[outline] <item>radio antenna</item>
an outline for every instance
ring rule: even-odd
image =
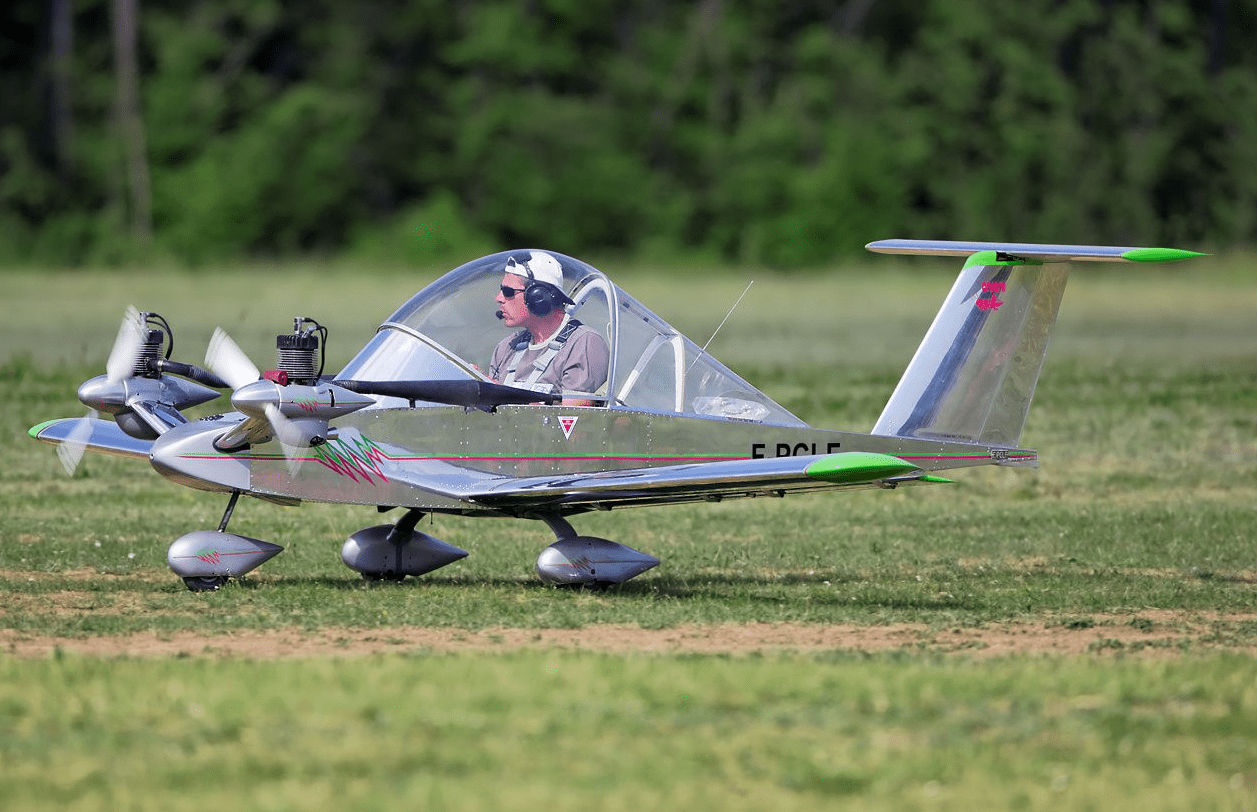
[[[704,345],[698,354],[686,370],[687,375],[700,358],[706,354],[707,348],[727,321],[731,316],[750,289],[753,283],[753,278],[731,307],[725,316]]]

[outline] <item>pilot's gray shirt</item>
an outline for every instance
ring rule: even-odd
[[[606,382],[609,364],[609,350],[605,340],[596,330],[582,324],[575,329],[535,383],[527,387],[539,392],[560,394],[597,393]],[[549,340],[540,345],[530,344],[519,359],[512,380],[506,380],[510,363],[518,351],[512,347],[515,335],[504,338],[492,353],[489,377],[498,382],[522,387],[533,372],[533,364],[549,347]]]

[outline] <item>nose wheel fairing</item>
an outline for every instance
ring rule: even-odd
[[[218,530],[220,531],[194,531],[179,538],[169,547],[167,561],[172,571],[192,587],[187,579],[219,578],[238,577],[246,574],[272,558],[285,548],[265,541]]]

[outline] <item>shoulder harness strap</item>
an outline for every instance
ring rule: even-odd
[[[518,335],[513,345],[515,352],[508,362],[504,383],[518,385],[524,388],[532,388],[575,331],[582,323],[576,319],[570,319],[566,325],[550,340],[546,348],[532,363],[532,371],[528,378],[522,381],[515,381],[515,373],[521,359],[528,346],[527,338],[529,334],[527,330],[520,332],[523,337],[522,346]]]

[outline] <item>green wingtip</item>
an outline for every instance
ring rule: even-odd
[[[804,472],[808,477],[838,484],[858,484],[872,482],[918,470],[916,466],[894,456],[870,452],[843,452],[826,456],[807,466]]]
[[[59,422],[58,420],[49,420],[32,427],[28,432],[29,436],[35,439],[39,439],[39,433],[52,424]]]
[[[918,481],[925,483],[936,484],[955,484],[954,480],[939,476],[932,475],[921,476]]]
[[[1176,261],[1208,255],[1204,253],[1175,248],[1136,248],[1121,254],[1122,258],[1128,261],[1136,262],[1151,263]]]

